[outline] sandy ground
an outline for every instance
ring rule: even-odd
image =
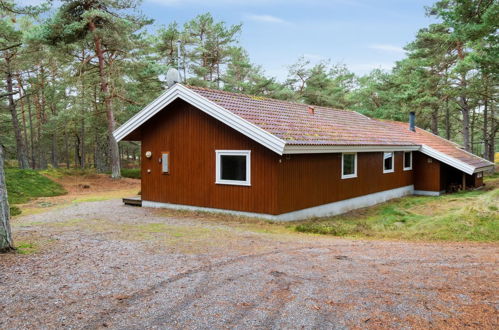
[[[498,244],[418,243],[350,240],[296,233],[284,227],[249,221],[232,221],[227,217],[163,211],[125,206],[117,199],[99,201],[73,203],[41,213],[22,216],[12,220],[16,243],[33,243],[32,254],[0,254],[0,328],[193,328],[266,328],[344,329],[349,328],[498,328],[499,287]]]

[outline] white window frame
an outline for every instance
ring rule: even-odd
[[[342,153],[341,162],[341,178],[343,179],[356,178],[357,176],[357,162],[358,156],[357,158],[357,153],[353,152],[349,152],[345,153]],[[354,155],[354,173],[352,174],[344,174],[344,155]]]
[[[251,150],[215,150],[216,154],[216,179],[215,183],[218,184],[230,185],[251,186]],[[221,178],[221,156],[246,156],[246,181],[232,180],[225,180]]]
[[[413,166],[413,155],[412,151],[404,151],[403,154],[403,170],[406,171],[412,170]],[[409,167],[405,167],[406,153],[409,153],[410,155],[410,165]]]
[[[383,154],[382,163],[383,173],[393,173],[395,168],[395,153],[393,152],[384,152]],[[385,162],[385,154],[391,154],[392,156],[392,165],[390,170],[386,170],[384,166]]]

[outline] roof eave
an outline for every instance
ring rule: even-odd
[[[420,151],[420,145],[297,145],[287,144],[284,148],[284,154],[302,154],[325,153],[357,152],[383,152],[406,151]]]
[[[484,166],[476,168],[475,167],[474,173],[482,172],[494,169],[495,167],[495,165],[493,164],[491,165]]]
[[[468,164],[455,158],[448,155],[428,146],[423,144],[421,147],[421,152],[446,164],[464,172],[467,174],[472,175],[475,171],[476,167]]]

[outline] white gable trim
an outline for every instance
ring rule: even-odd
[[[216,119],[241,133],[260,144],[277,153],[282,155],[286,141],[284,141],[242,118],[216,104],[197,93],[179,84],[175,84],[156,99],[118,128],[113,134],[116,140],[120,141],[151,118],[165,107],[178,98],[182,99]]]

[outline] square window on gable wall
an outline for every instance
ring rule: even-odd
[[[243,185],[250,186],[250,150],[216,150],[216,184]]]

